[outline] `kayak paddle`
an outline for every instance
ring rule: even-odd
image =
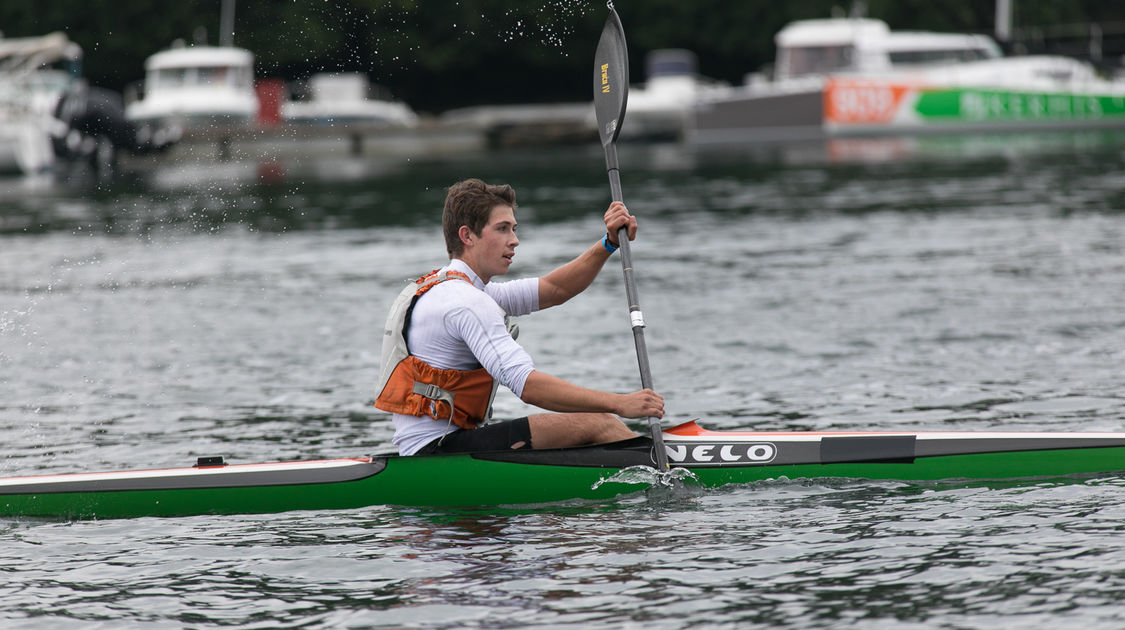
[[[605,153],[612,198],[613,201],[623,201],[616,148],[615,144],[625,115],[629,85],[627,48],[622,25],[612,3],[607,2],[609,13],[596,50],[594,70],[594,106],[600,137]],[[644,322],[634,277],[629,241],[626,227],[621,227],[616,235],[620,250],[631,323],[641,376],[642,388],[652,389],[652,380],[644,334]],[[659,418],[649,416],[648,421],[654,449],[654,460],[659,470],[667,470],[669,466]]]

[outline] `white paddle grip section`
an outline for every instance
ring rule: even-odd
[[[632,328],[645,327],[642,311],[638,310],[634,310],[629,313],[630,320]]]

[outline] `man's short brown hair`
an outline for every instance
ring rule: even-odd
[[[443,209],[442,226],[449,256],[453,257],[461,254],[463,247],[459,235],[461,225],[468,226],[473,233],[479,236],[488,222],[492,209],[498,206],[507,206],[516,209],[515,192],[510,185],[490,185],[479,179],[462,180],[449,187]]]

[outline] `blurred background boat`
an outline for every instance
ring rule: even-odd
[[[412,109],[404,103],[392,100],[386,92],[371,84],[367,76],[360,73],[319,73],[311,76],[300,91],[299,98],[282,104],[280,110],[281,119],[286,123],[303,124],[327,124],[348,123],[397,127],[412,127],[418,124],[418,117]]]
[[[922,32],[892,32],[883,21],[863,18],[836,18],[793,22],[776,34],[777,56],[772,72],[750,73],[742,86],[720,93],[710,92],[696,103],[687,134],[692,143],[711,144],[889,134],[1125,126],[1125,81],[1101,78],[1090,63],[1067,57],[1052,55],[1005,57],[994,40],[984,35]]]
[[[254,87],[253,54],[247,50],[230,46],[186,46],[177,41],[172,48],[150,56],[145,62],[145,79],[142,84],[131,86],[125,115],[132,121],[182,129],[211,126],[248,127],[255,123],[259,109],[259,100]]]
[[[126,120],[121,95],[105,88],[90,86],[82,77],[83,50],[63,34],[57,32],[42,36],[0,39],[0,172],[35,174],[46,172],[61,164],[89,161],[100,167],[114,163],[119,151],[145,153],[164,148],[174,140],[170,137],[153,133],[150,129],[133,125]]]
[[[33,173],[45,170],[54,163],[54,152],[51,139],[53,134],[62,135],[53,114],[64,95],[78,88],[82,56],[81,48],[61,33],[53,33],[46,36],[5,39],[0,39],[0,171]]]
[[[655,141],[680,140],[695,103],[708,95],[725,93],[729,88],[729,84],[699,75],[697,58],[694,52],[684,49],[658,49],[650,52],[645,58],[646,78],[643,84],[630,87],[627,104],[627,113],[629,124],[622,127],[621,136],[626,139]]]

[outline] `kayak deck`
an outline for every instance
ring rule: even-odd
[[[606,499],[643,489],[636,484],[611,479],[621,468],[652,465],[652,440],[641,437],[617,443],[579,448],[405,457],[395,455],[297,462],[229,465],[208,460],[189,468],[31,476],[0,479],[0,514],[73,518],[107,518],[209,514],[270,513],[297,510],[352,509],[375,505],[438,506],[506,505]],[[1078,474],[1109,474],[1125,470],[1125,433],[886,432],[816,433],[709,432],[690,421],[664,432],[665,447],[672,466],[686,468],[707,488],[779,478],[845,478],[914,481],[1032,478]]]

